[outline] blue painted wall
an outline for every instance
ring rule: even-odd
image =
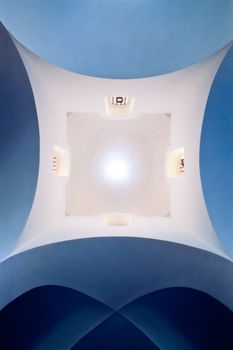
[[[212,224],[226,251],[233,257],[233,48],[231,48],[221,65],[214,80],[209,96],[205,112],[201,138],[200,151],[200,167],[203,190],[206,203]]]
[[[25,68],[16,48],[4,27],[0,23],[0,45],[1,49],[0,56],[0,259],[6,255],[14,245],[20,234],[25,224],[31,208],[36,187],[39,162],[39,136],[37,116],[34,99],[30,83]]]
[[[11,33],[24,45],[32,51],[46,60],[78,73],[95,76],[111,78],[134,78],[157,75],[177,70],[197,62],[219,50],[233,38],[233,0],[227,0],[103,0],[62,0],[56,1],[40,0],[0,0],[0,18]]]

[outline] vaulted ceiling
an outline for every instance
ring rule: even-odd
[[[0,0],[0,98],[0,240],[0,302],[3,337],[0,341],[6,349],[106,349],[209,349],[232,348],[233,304],[232,262],[233,250],[233,158],[232,154],[233,130],[232,112],[233,108],[233,4],[232,0],[181,1],[140,0],[118,1],[58,1]],[[124,116],[109,113],[105,103],[119,96],[126,96],[133,104]],[[181,149],[184,159],[184,174],[179,177],[169,174],[168,160]],[[52,172],[54,151],[63,153],[67,170],[58,176]]]

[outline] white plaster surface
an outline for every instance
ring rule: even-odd
[[[211,84],[218,67],[226,53],[226,49],[201,63],[176,72],[151,78],[128,80],[121,80],[101,79],[78,75],[48,64],[32,54],[17,43],[18,49],[25,64],[33,89],[39,118],[40,140],[40,165],[37,189],[33,206],[27,224],[15,249],[12,254],[41,245],[64,240],[98,236],[131,236],[146,237],[177,242],[205,249],[224,256],[224,253],[213,230],[204,201],[200,180],[199,161],[199,149],[201,129],[206,102]],[[65,188],[68,182],[68,177],[57,177],[53,175],[51,169],[53,149],[54,145],[58,145],[69,152],[69,147],[66,136],[67,113],[72,112],[91,114],[105,115],[104,96],[134,96],[135,100],[133,113],[137,115],[144,114],[171,114],[170,131],[170,149],[185,147],[185,176],[181,178],[167,179],[170,187],[170,217],[161,217],[138,215],[131,215],[131,225],[123,227],[104,226],[104,215],[99,214],[94,216],[66,216]]]

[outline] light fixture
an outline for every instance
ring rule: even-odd
[[[52,170],[53,174],[57,176],[68,176],[69,172],[69,159],[68,152],[62,148],[56,145],[55,145],[53,149],[53,153]]]
[[[125,117],[129,116],[132,112],[134,101],[134,97],[128,96],[107,96],[109,97],[105,97],[105,104],[106,114],[113,117],[116,116],[121,117]]]
[[[179,148],[177,148],[169,152],[167,158],[167,162],[166,166],[167,176],[173,178],[177,177],[184,176],[185,170],[184,150],[183,146]]]
[[[131,226],[131,218],[129,215],[120,213],[112,213],[107,215],[106,215],[104,219],[104,224],[107,226]]]

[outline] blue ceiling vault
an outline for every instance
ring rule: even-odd
[[[219,300],[233,310],[233,281],[232,277],[233,271],[233,265],[231,261],[209,252],[185,245],[153,239],[118,237],[98,237],[96,238],[78,239],[45,245],[23,252],[3,261],[0,266],[1,280],[4,288],[0,290],[0,308],[23,293],[35,287],[52,284],[73,288],[103,303],[110,308],[117,309],[141,296],[162,288],[182,286],[200,290]]]
[[[227,0],[124,0],[62,0],[56,1],[40,0],[0,0],[0,15],[3,23],[14,37],[33,52],[48,61],[69,70],[86,75],[110,78],[137,78],[157,75],[166,73],[180,69],[195,63],[214,53],[233,39],[233,0]]]
[[[15,46],[8,33],[0,23],[0,45],[1,49],[0,70],[0,160],[1,167],[0,174],[0,237],[1,241],[0,248],[0,259],[7,255],[13,247],[19,237],[28,217],[32,204],[36,188],[39,163],[39,133],[36,108],[30,83],[23,63]]]
[[[5,257],[0,263],[0,348],[6,350],[54,350],[156,349],[171,350],[208,350],[233,349],[233,265],[232,261],[209,252],[177,243],[143,238],[114,237],[79,239],[41,246],[7,258],[24,228],[31,209],[36,188],[39,164],[39,133],[37,113],[33,94],[26,70],[10,34],[32,52],[51,63],[80,74],[117,79],[142,78],[171,72],[198,62],[218,51],[233,39],[233,0],[60,0],[56,1],[38,0],[0,0],[0,19],[7,29],[0,24],[0,202],[0,259]],[[233,225],[233,160],[232,156],[233,142],[233,47],[225,57],[212,84],[205,111],[200,144],[200,172],[204,197],[212,224],[226,251],[233,257],[232,229]]]
[[[4,349],[12,349],[17,345],[17,349],[71,349],[114,349],[164,349],[168,350],[179,349],[230,349],[233,345],[232,327],[233,323],[233,302],[232,298],[233,288],[233,264],[228,260],[198,249],[174,243],[148,239],[107,237],[101,238],[81,239],[42,246],[25,252],[8,259],[1,264],[2,283],[6,287],[1,290],[0,299],[5,301],[0,317],[2,324]]]
[[[222,304],[205,293],[190,288],[169,288],[160,290],[137,299],[118,310],[114,310],[80,292],[65,287],[53,286],[36,287],[22,295],[4,308],[1,315],[4,349],[16,349],[21,350],[28,349],[49,350],[53,349],[102,350],[117,350],[121,349],[148,350],[164,349],[171,350],[177,349],[181,350],[194,349],[230,349],[233,345],[233,336],[232,331],[233,313]]]
[[[203,124],[200,148],[200,167],[203,190],[209,214],[215,229],[226,251],[233,257],[233,162],[233,70],[233,48],[231,48],[221,65],[212,85],[207,104]]]

